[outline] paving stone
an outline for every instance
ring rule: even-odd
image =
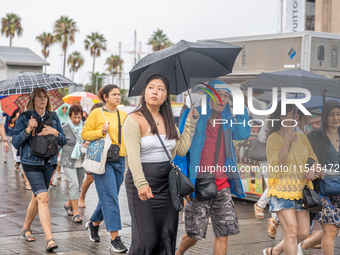
[[[32,193],[24,188],[22,183],[20,174],[14,171],[14,164],[10,153],[10,158],[7,165],[3,165],[2,156],[0,155],[0,242],[0,255],[21,254],[31,254],[35,255],[48,254],[45,249],[46,245],[42,227],[41,227],[38,215],[32,225],[32,231],[36,238],[36,242],[26,242],[21,235],[21,229],[24,222],[27,207]],[[68,182],[64,175],[62,179],[57,181],[57,187],[49,189],[51,218],[53,235],[59,247],[54,254],[67,255],[110,254],[117,254],[109,251],[110,237],[105,228],[105,221],[101,225],[100,230],[101,242],[97,243],[91,242],[88,237],[88,233],[84,228],[85,221],[88,221],[97,205],[98,199],[94,183],[91,186],[86,197],[86,208],[80,208],[80,213],[83,219],[83,224],[76,224],[72,222],[71,217],[67,215],[63,207],[68,199]],[[281,225],[278,229],[276,240],[271,240],[267,235],[267,218],[271,216],[267,209],[265,212],[265,218],[262,222],[254,218],[253,206],[253,202],[248,202],[244,200],[234,199],[235,205],[237,211],[241,233],[228,239],[228,255],[261,255],[264,248],[273,246],[279,243],[283,238],[283,231]],[[121,214],[123,229],[119,232],[123,242],[129,247],[131,243],[131,230],[130,226],[131,222],[127,202],[125,187],[123,183],[119,198],[121,209]],[[197,244],[187,251],[186,255],[212,255],[214,238],[212,227],[210,223],[207,232],[207,239],[197,242]],[[179,244],[182,237],[185,232],[182,214],[180,212],[180,221],[177,238],[177,245]],[[336,237],[335,254],[340,254],[340,238]],[[307,255],[318,255],[323,254],[321,250],[311,249]],[[320,229],[320,225],[316,224],[315,229]]]

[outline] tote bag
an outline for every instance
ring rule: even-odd
[[[82,167],[88,172],[96,174],[101,175],[105,173],[105,166],[107,157],[107,153],[112,143],[112,141],[108,133],[106,133],[105,137],[94,141],[91,141],[88,147],[87,151]],[[107,123],[103,110],[101,109],[106,125]]]

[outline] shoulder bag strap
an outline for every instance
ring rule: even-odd
[[[216,175],[217,168],[218,164],[218,161],[220,149],[221,140],[222,136],[223,124],[219,124],[218,130],[217,141],[216,146],[215,163],[215,177]]]
[[[168,151],[165,146],[162,139],[161,138],[158,133],[158,131],[156,134],[161,143],[164,150],[170,162],[170,163],[174,163],[173,162]]]
[[[49,116],[46,120],[43,121],[46,122],[47,122],[51,120],[54,116],[55,112],[51,112],[50,111]]]
[[[121,142],[121,125],[119,111],[117,108],[118,123],[118,142],[120,148]]]
[[[103,109],[102,107],[101,110],[101,111],[104,118],[106,125],[107,123],[107,121],[104,114]]]

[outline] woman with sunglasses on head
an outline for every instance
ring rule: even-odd
[[[190,147],[196,124],[199,116],[196,109],[192,106],[191,111],[187,118],[185,129],[181,135],[175,124],[172,112],[170,98],[170,86],[168,81],[164,76],[158,75],[152,75],[146,82],[140,103],[136,110],[127,117],[123,127],[123,133],[128,153],[128,157],[129,169],[126,175],[125,181],[132,227],[132,237],[129,255],[162,255],[175,254],[176,241],[178,224],[178,214],[172,205],[168,181],[168,177],[171,167],[169,160],[157,135],[159,135],[172,158],[176,155],[185,156]],[[198,118],[193,118],[193,115]]]
[[[118,161],[112,161],[108,158],[105,165],[105,172],[101,175],[92,173],[99,199],[97,207],[91,217],[89,222],[85,224],[86,229],[90,232],[90,241],[100,242],[98,232],[100,223],[104,220],[107,231],[111,233],[111,241],[110,250],[117,252],[125,252],[127,249],[121,240],[118,231],[122,229],[118,197],[121,185],[124,179],[125,165],[125,158],[126,154],[125,143],[119,127],[125,120],[127,114],[117,108],[121,101],[121,94],[118,86],[114,85],[107,85],[99,91],[98,95],[105,105],[104,107],[93,110],[90,114],[85,123],[81,136],[84,141],[94,141],[103,138],[108,134],[112,141],[111,147],[120,146]]]

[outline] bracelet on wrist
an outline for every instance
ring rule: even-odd
[[[4,140],[3,142],[7,142],[8,144],[8,140]]]

